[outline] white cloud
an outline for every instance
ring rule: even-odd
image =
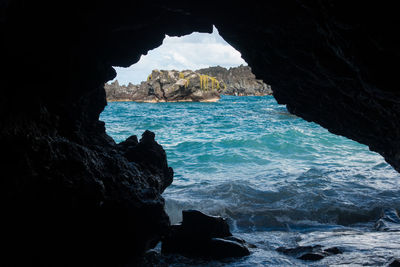
[[[153,50],[149,51],[147,55],[142,55],[139,62],[127,68],[116,67],[117,75],[116,79],[118,79],[121,85],[130,83],[137,84],[146,79],[153,69],[165,70],[168,69],[182,70],[187,69],[196,70],[196,69],[219,65],[225,67],[230,67],[237,66],[241,64],[248,64],[241,58],[241,54],[227,43],[219,34],[215,26],[212,34],[196,32],[182,37],[176,37],[166,36],[161,46]]]

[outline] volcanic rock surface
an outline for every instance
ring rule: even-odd
[[[246,96],[258,96],[271,95],[272,93],[271,86],[265,83],[261,80],[256,78],[252,72],[250,67],[242,65],[238,67],[232,67],[228,69],[219,66],[206,68],[197,70],[196,72],[207,75],[215,77],[219,80],[223,81],[226,86],[222,87],[221,94],[225,95]]]
[[[222,259],[232,257],[240,257],[247,256],[250,254],[247,243],[243,240],[233,236],[229,230],[229,226],[224,218],[216,216],[210,216],[196,210],[183,210],[182,215],[183,220],[181,224],[173,225],[171,226],[168,234],[163,238],[162,243],[161,252],[165,254],[181,254],[187,257],[195,258],[216,259]]]
[[[318,123],[333,133],[342,135],[367,145],[372,150],[381,154],[396,170],[400,171],[400,97],[397,65],[400,60],[398,27],[400,18],[395,2],[386,3],[363,1],[293,1],[289,0],[256,2],[215,1],[202,3],[165,1],[31,1],[9,0],[0,2],[0,24],[2,61],[0,111],[0,143],[3,156],[0,165],[2,179],[0,189],[4,248],[0,266],[120,266],[143,254],[146,249],[155,245],[168,229],[169,221],[164,211],[161,193],[171,180],[170,172],[165,169],[165,164],[148,164],[148,160],[141,162],[130,161],[126,148],[117,145],[105,132],[104,123],[99,121],[99,115],[106,105],[104,84],[115,77],[113,66],[127,67],[137,62],[142,55],[162,44],[165,35],[179,36],[195,32],[211,32],[214,24],[225,40],[238,50],[258,78],[268,82],[274,90],[274,96],[280,104],[286,104],[289,111],[307,120]],[[146,134],[139,148],[149,160],[152,152],[158,160],[163,157],[159,146]],[[135,150],[135,140],[130,140]]]
[[[276,250],[287,255],[298,258],[299,259],[307,261],[317,261],[329,256],[335,255],[344,253],[342,251],[342,250],[337,247],[324,248],[320,245],[316,245],[312,246],[300,246],[293,248],[278,247]]]
[[[173,70],[169,71],[161,70],[153,70],[146,81],[143,82],[139,85],[128,84],[128,86],[120,86],[117,80],[110,84],[105,84],[105,88],[107,99],[107,101],[125,101],[148,102],[214,102],[220,100],[220,89],[223,84],[224,83],[210,76],[199,74],[189,70],[180,72]]]
[[[104,84],[104,88],[106,93],[107,100],[108,102],[117,101],[135,101],[136,97],[135,96],[137,95],[139,87],[138,85],[134,85],[130,82],[127,86],[125,85],[120,85],[117,79],[114,82]],[[142,97],[148,97],[148,94],[144,95],[142,93]]]

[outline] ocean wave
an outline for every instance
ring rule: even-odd
[[[383,208],[400,208],[400,177],[380,156],[369,151],[367,147],[348,139],[334,135],[316,124],[307,122],[289,114],[284,106],[277,105],[273,97],[265,97],[237,98],[224,96],[219,103],[165,103],[161,105],[133,103],[111,103],[101,115],[102,119],[106,122],[107,132],[119,141],[133,134],[139,135],[148,128],[156,133],[156,140],[165,146],[169,163],[174,168],[175,178],[173,183],[164,193],[168,210],[173,221],[179,220],[180,209],[188,208],[200,209],[208,213],[225,215],[240,230],[293,227],[297,225],[345,225],[376,220]]]
[[[377,220],[384,209],[391,208],[400,208],[400,198],[391,198],[384,202],[381,197],[381,192],[364,191],[369,188],[360,186],[356,189],[353,183],[353,189],[346,192],[337,192],[334,186],[326,187],[326,180],[319,183],[314,181],[298,182],[304,180],[304,174],[289,185],[277,187],[273,190],[262,190],[252,186],[245,181],[224,182],[220,184],[204,185],[200,188],[187,188],[178,194],[173,192],[165,194],[166,202],[166,210],[174,223],[179,222],[181,209],[198,209],[204,212],[227,217],[234,228],[238,231],[255,231],[277,229],[297,228],[302,229],[320,227],[330,227],[334,225],[346,226],[359,223],[373,222]],[[400,190],[393,190],[390,194],[400,196]]]

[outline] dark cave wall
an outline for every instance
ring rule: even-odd
[[[140,143],[133,137],[118,146],[106,135],[103,123],[97,120],[106,103],[103,84],[116,76],[112,66],[128,66],[136,62],[141,55],[161,44],[165,34],[179,36],[196,31],[211,32],[213,23],[226,40],[240,51],[257,76],[272,85],[275,98],[292,112],[308,120],[317,122],[334,133],[343,135],[368,145],[383,156],[395,169],[400,170],[399,155],[399,97],[396,65],[399,59],[396,9],[390,5],[332,1],[270,1],[263,3],[204,2],[198,3],[111,1],[10,1],[0,1],[0,23],[2,63],[6,69],[2,73],[2,96],[0,100],[0,142],[5,159],[1,161],[2,178],[0,190],[7,232],[5,240],[10,251],[8,258],[18,265],[106,265],[119,265],[131,261],[156,243],[164,233],[169,221],[163,209],[162,191],[172,182],[172,171],[168,168],[164,152],[151,133],[146,133]],[[373,19],[384,14],[384,19]]]

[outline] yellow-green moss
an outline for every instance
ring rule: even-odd
[[[201,89],[206,90],[206,92],[209,88],[209,84],[211,81],[211,90],[218,89],[220,89],[220,84],[218,80],[214,77],[206,75],[200,75],[200,85]]]

